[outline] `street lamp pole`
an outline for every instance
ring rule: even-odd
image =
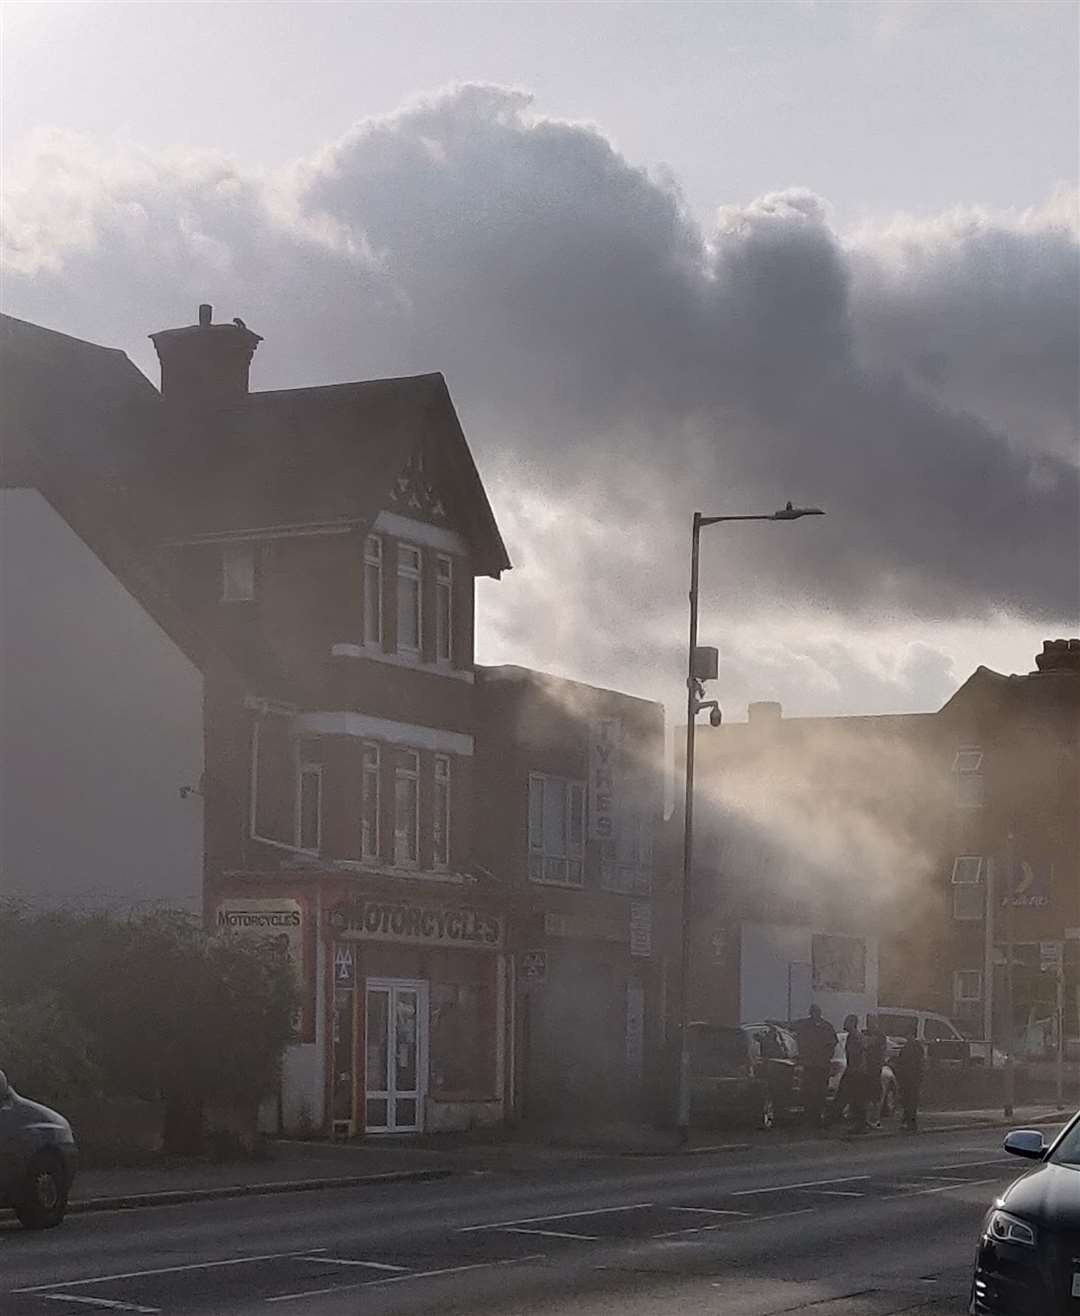
[[[792,521],[808,515],[824,515],[819,508],[796,508],[789,501],[785,507],[771,514],[704,516],[699,512],[694,513],[692,526],[687,677],[687,719],[684,778],[684,833],[681,922],[680,993],[680,1040],[677,1104],[677,1127],[680,1140],[685,1143],[689,1138],[690,1110],[690,1052],[689,1048],[690,972],[692,932],[692,900],[694,779],[696,716],[704,707],[717,707],[701,698],[704,692],[696,663],[698,644],[700,534],[702,527],[728,521]]]

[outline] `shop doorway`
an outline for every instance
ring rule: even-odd
[[[366,1132],[419,1132],[423,1130],[424,1104],[428,1080],[428,985],[426,981],[368,978],[366,985],[366,1012],[365,1021],[366,1077],[365,1124]]]

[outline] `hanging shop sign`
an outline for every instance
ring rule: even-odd
[[[501,916],[473,908],[448,908],[417,903],[370,899],[343,904],[332,910],[329,916],[331,926],[339,937],[358,941],[384,941],[413,944],[454,946],[467,949],[497,949],[503,944],[503,921]]]
[[[595,841],[613,841],[616,836],[616,824],[619,762],[622,742],[622,727],[619,719],[603,718],[594,721],[590,726],[589,755],[589,837]]]

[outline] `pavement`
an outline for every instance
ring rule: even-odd
[[[110,1169],[84,1169],[77,1178],[69,1209],[72,1213],[145,1207],[186,1202],[431,1180],[472,1173],[529,1174],[553,1168],[598,1165],[622,1158],[664,1158],[732,1154],[754,1149],[768,1151],[779,1145],[844,1141],[849,1137],[840,1129],[824,1134],[793,1126],[767,1131],[696,1131],[687,1147],[677,1146],[670,1133],[633,1126],[614,1126],[587,1135],[575,1130],[548,1130],[531,1138],[512,1133],[475,1135],[437,1135],[412,1141],[371,1139],[347,1143],[278,1141],[268,1142],[260,1159],[215,1164],[208,1161],[179,1162]],[[930,1111],[920,1115],[921,1135],[1062,1121],[1068,1115],[1052,1106],[1017,1107],[1013,1118],[1005,1122],[1000,1109]],[[895,1119],[864,1136],[870,1140],[905,1137]]]
[[[1000,1129],[972,1127],[911,1137],[789,1139],[760,1137],[748,1148],[680,1157],[619,1156],[465,1173],[421,1183],[392,1182],[311,1192],[74,1214],[57,1230],[34,1234],[0,1221],[0,1311],[6,1316],[55,1316],[93,1309],[179,1316],[418,1316],[434,1312],[478,1316],[909,1316],[960,1316],[966,1309],[974,1242],[987,1204],[1025,1165],[1002,1152]]]

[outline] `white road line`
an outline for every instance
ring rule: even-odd
[[[507,1232],[515,1234],[530,1235],[586,1241],[598,1241],[598,1236],[591,1236],[582,1234],[542,1229],[512,1226],[506,1226],[501,1232]]]
[[[830,1196],[852,1198],[861,1198],[867,1196],[863,1192],[847,1190],[825,1189],[816,1189],[816,1195]]]
[[[698,1207],[678,1206],[667,1206],[662,1209],[671,1211],[697,1213],[724,1216],[744,1216],[751,1213],[735,1210]]]
[[[152,1314],[161,1312],[159,1308],[138,1305],[117,1300],[113,1300],[82,1295],[62,1294],[51,1293],[43,1295],[43,1300],[66,1301],[121,1311]]]
[[[990,1165],[1014,1163],[1015,1159],[1012,1155],[1006,1155],[984,1160],[948,1164],[929,1167],[929,1172],[954,1170],[964,1168],[975,1168]]]
[[[727,1195],[738,1197],[780,1192],[785,1192],[797,1189],[807,1189],[852,1182],[869,1180],[872,1176],[868,1174],[814,1181],[810,1181],[760,1188],[756,1188],[736,1191]]]
[[[999,1182],[1000,1176],[976,1180],[965,1180],[961,1183],[951,1183],[937,1186],[898,1193],[896,1197],[905,1197],[921,1195],[928,1195],[948,1191],[953,1191],[963,1187],[976,1186]]]
[[[335,1258],[327,1256],[304,1256],[297,1259],[314,1263],[343,1266],[362,1267],[383,1271],[398,1272],[408,1272],[408,1267],[372,1261]]]
[[[654,1206],[652,1201],[608,1208],[599,1208],[533,1217],[495,1222],[460,1228],[455,1232],[473,1232],[500,1229],[511,1226],[534,1224],[602,1215],[645,1209]]]
[[[662,1232],[650,1236],[654,1240],[665,1239],[707,1232],[715,1232],[724,1229],[727,1224],[734,1226],[762,1222],[814,1213],[821,1208],[810,1207],[764,1215],[744,1215],[738,1219],[720,1223],[686,1228],[679,1230]]]
[[[314,1253],[326,1252],[327,1248],[308,1248],[303,1251],[247,1256],[203,1263],[193,1263],[133,1271],[26,1287],[14,1290],[13,1293],[32,1293],[55,1289],[65,1289],[118,1280],[239,1265],[274,1259],[305,1258]]]
[[[379,1287],[397,1283],[461,1273],[480,1269],[500,1267],[525,1263],[544,1259],[546,1254],[531,1254],[523,1257],[497,1261],[476,1263],[421,1272],[416,1272],[380,1279],[374,1279],[355,1284],[330,1286],[326,1288],[277,1295],[264,1299],[268,1303],[290,1301],[336,1293],[341,1293],[364,1287]]]

